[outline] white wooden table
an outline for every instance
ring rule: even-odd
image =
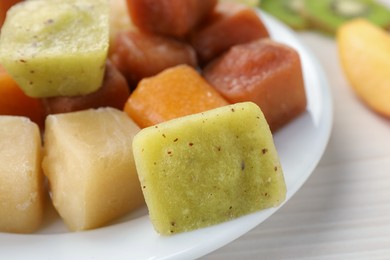
[[[310,49],[320,62],[328,78],[334,101],[334,120],[332,134],[326,151],[318,166],[309,179],[287,204],[273,216],[250,232],[222,248],[201,259],[314,259],[390,259],[390,120],[377,115],[365,106],[353,93],[339,63],[336,43],[333,39],[315,33],[305,32],[298,34],[303,43]],[[385,1],[388,5],[390,1]]]

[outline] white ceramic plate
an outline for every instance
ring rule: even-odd
[[[44,227],[38,234],[26,235],[21,235],[0,233],[0,259],[106,259],[190,259],[199,257],[209,253],[227,244],[257,226],[273,214],[278,208],[269,209],[239,218],[219,225],[169,237],[161,237],[154,230],[148,218],[146,209],[144,208],[113,225],[95,230],[77,233],[69,233],[61,221],[55,217],[47,217]],[[311,174],[321,157],[324,151],[329,138],[332,122],[332,105],[330,92],[324,75],[318,63],[304,46],[297,39],[293,32],[277,21],[266,14],[261,14],[270,32],[273,39],[287,44],[295,48],[300,53],[303,67],[308,101],[307,111],[299,118],[275,134],[275,141],[284,171],[288,191],[286,202],[293,196]]]

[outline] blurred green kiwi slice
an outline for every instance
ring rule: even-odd
[[[305,15],[313,27],[323,32],[334,35],[340,25],[347,20],[359,17],[364,18],[383,28],[388,28],[390,25],[390,10],[386,7],[373,0],[305,0]]]
[[[274,16],[292,28],[296,30],[304,30],[308,28],[308,23],[306,19],[301,14],[301,13],[305,7],[305,0],[261,0],[260,7],[262,9],[266,12]]]

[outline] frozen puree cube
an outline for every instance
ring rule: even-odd
[[[30,233],[36,230],[42,223],[44,194],[43,182],[44,178],[41,169],[41,140],[38,126],[25,117],[9,116],[0,116],[0,232]]]
[[[123,215],[143,204],[143,198],[134,163],[132,148],[133,136],[140,130],[123,112],[112,108],[101,108],[95,110],[91,109],[82,111],[48,116],[46,120],[43,168],[45,174],[48,178],[50,185],[53,204],[71,231],[77,231],[99,227],[114,219]]]
[[[234,46],[220,58],[213,62],[204,69],[203,73],[207,81],[219,91],[226,99],[232,103],[238,102],[251,101],[259,105],[273,133],[305,111],[306,105],[306,96],[303,75],[300,58],[298,52],[292,48],[284,44],[268,39],[260,39],[247,43]]]
[[[0,115],[5,115],[22,116],[30,118],[34,122],[43,128],[45,117],[45,112],[42,103],[39,98],[35,98],[27,96],[20,88],[10,75],[6,72],[4,68],[0,64]]]
[[[202,113],[171,120],[142,130],[135,136],[133,144],[134,155],[138,173],[152,223],[158,232],[165,235],[192,230],[229,220],[259,210],[280,205],[285,199],[286,188],[282,170],[269,128],[258,106],[250,102],[246,102],[226,106]]]
[[[124,110],[141,128],[157,124],[174,118],[206,111],[211,109],[229,104],[214,88],[207,83],[195,69],[187,65],[179,65],[174,67],[167,69],[155,76],[141,80],[137,87],[130,96],[125,105]]]
[[[73,0],[64,1],[60,0],[35,0],[33,1],[25,1],[11,8],[8,13],[2,29],[0,40],[0,62],[17,82],[27,95],[37,97],[82,95],[95,91],[101,86],[104,72],[104,64],[107,56],[109,39],[109,14],[108,1],[102,0],[83,0],[79,1]]]
[[[214,8],[218,1],[216,0],[156,0],[152,1],[138,0],[127,0],[128,9],[133,22],[140,30],[177,37],[183,37],[204,20],[204,19]]]
[[[122,110],[130,94],[130,91],[126,79],[107,59],[104,79],[101,87],[96,91],[86,95],[66,97],[54,97],[42,99],[42,103],[43,103],[47,114],[54,114],[71,112],[83,110],[91,108],[108,107],[113,107]]]
[[[134,88],[141,79],[153,76],[170,67],[182,64],[187,64],[194,67],[197,67],[197,60],[195,50],[187,43],[163,36],[154,34],[145,33],[134,31],[124,31],[117,34],[116,40],[110,57],[113,63],[126,78],[130,86]]]
[[[253,9],[241,4],[233,2],[222,2],[218,4],[213,13],[200,27],[195,29],[193,33],[191,33],[191,43],[194,47],[198,55],[200,62],[204,64],[226,51],[234,45],[249,42],[256,39],[268,37],[269,34],[267,29],[257,13]]]

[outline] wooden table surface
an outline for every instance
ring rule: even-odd
[[[326,75],[332,92],[334,105],[334,119],[332,132],[328,146],[318,166],[303,187],[279,211],[266,221],[235,241],[201,259],[322,259],[390,259],[390,120],[374,113],[361,102],[353,92],[342,70],[338,56],[336,43],[334,39],[311,32],[298,33],[300,39],[312,52],[321,64]]]

